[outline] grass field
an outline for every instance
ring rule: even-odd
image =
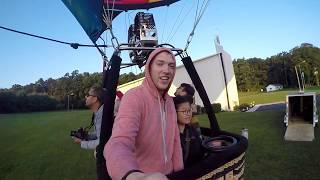
[[[243,127],[248,128],[249,132],[249,146],[246,155],[246,160],[245,179],[254,180],[272,179],[291,180],[314,179],[320,179],[319,172],[320,156],[317,155],[320,148],[320,132],[319,128],[315,128],[315,135],[316,139],[312,142],[292,142],[284,141],[283,137],[285,132],[282,121],[284,112],[277,111],[279,112],[262,112],[246,113],[236,112],[218,113],[217,118],[221,129],[240,134],[239,133]],[[209,125],[204,115],[199,117],[201,126],[207,126]]]
[[[75,129],[81,126],[85,126],[90,123],[91,117],[89,111],[75,111],[71,112],[62,112],[32,113],[22,114],[0,115],[0,164],[0,180],[41,180],[46,179],[59,180],[57,179],[66,180],[80,179],[84,180],[95,179],[95,162],[93,158],[93,152],[80,149],[79,145],[74,144],[69,134],[71,129]]]
[[[72,112],[52,112],[0,115],[0,180],[38,180],[47,179],[58,180],[56,179],[66,180],[81,179],[86,180],[95,179],[95,164],[92,151],[80,149],[79,145],[73,143],[69,135],[70,130],[81,126],[85,126],[90,123],[90,111],[74,111]],[[283,112],[257,112],[255,113],[227,112],[217,114],[221,129],[237,133],[244,127],[249,129],[249,147],[246,154],[246,160],[245,179],[252,179],[317,179],[319,170],[320,158],[318,154],[320,147],[320,133],[318,128],[316,128],[316,140],[312,142],[287,142],[283,140],[284,130],[282,122]],[[199,118],[202,126],[209,126],[205,116],[201,115]]]
[[[247,103],[255,102],[255,104],[261,104],[277,102],[283,101],[283,103],[286,99],[286,95],[290,94],[291,93],[298,92],[298,89],[285,89],[285,90],[270,92],[239,92],[239,102],[240,104]],[[306,87],[305,92],[316,92],[317,94],[320,93],[320,88],[316,87],[311,87],[313,88],[307,88]]]

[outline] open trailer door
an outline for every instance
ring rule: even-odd
[[[285,135],[285,140],[298,141],[312,141],[314,138],[314,128],[318,121],[317,109],[316,104],[316,93],[312,92],[307,93],[298,93],[287,95],[286,100],[286,113],[284,118],[284,122],[287,128]]]

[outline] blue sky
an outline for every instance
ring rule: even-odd
[[[233,59],[243,57],[247,58],[254,57],[266,58],[284,51],[288,51],[304,42],[320,47],[320,10],[320,0],[237,0],[210,0],[209,6],[199,24],[188,50],[189,55],[195,60],[204,57],[215,54],[214,40],[215,36],[219,35],[221,43],[226,51],[230,53]],[[0,88],[9,88],[14,84],[24,85],[35,82],[40,78],[46,79],[63,77],[65,73],[78,69],[80,73],[87,72],[100,72],[102,68],[102,59],[95,48],[80,48],[75,50],[68,46],[13,33],[0,29]],[[91,42],[77,21],[61,1],[27,0],[23,1],[13,0],[2,0],[0,8],[0,25],[11,28],[68,42],[76,42],[84,44],[91,44]],[[168,7],[157,8],[149,11],[154,14],[160,41],[172,43],[175,47],[184,48],[188,36],[192,29],[195,14],[196,0],[182,0]],[[132,23],[136,10],[119,15],[113,22],[114,31],[120,42],[126,42],[128,25]],[[138,68],[128,68],[125,72],[131,71],[135,73],[141,72]],[[124,52],[124,61],[128,61],[126,56]]]

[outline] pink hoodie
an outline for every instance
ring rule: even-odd
[[[113,127],[112,135],[104,149],[104,158],[105,156],[108,171],[112,179],[121,179],[129,170],[140,170],[146,173],[159,172],[166,174],[183,169],[182,149],[181,149],[179,132],[177,124],[176,112],[172,98],[167,94],[167,90],[163,98],[159,95],[158,91],[151,78],[149,70],[151,61],[161,52],[165,51],[172,54],[171,50],[164,48],[158,48],[151,53],[147,61],[145,68],[145,78],[142,85],[130,90],[124,95],[116,118]],[[164,103],[165,109],[164,109],[159,105]]]

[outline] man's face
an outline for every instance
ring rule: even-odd
[[[175,93],[173,94],[176,96],[186,96],[187,94],[187,93],[184,88],[185,87],[179,86],[181,87],[177,88]]]
[[[94,93],[92,89],[90,89],[88,93],[85,97],[86,101],[86,105],[87,107],[91,107],[96,101],[97,103],[98,98],[97,100],[97,97]]]
[[[168,52],[161,52],[155,57],[151,63],[150,69],[150,73],[152,80],[159,92],[159,93],[163,94],[165,90],[169,88],[169,85],[173,78],[176,68],[175,60],[173,58]]]

